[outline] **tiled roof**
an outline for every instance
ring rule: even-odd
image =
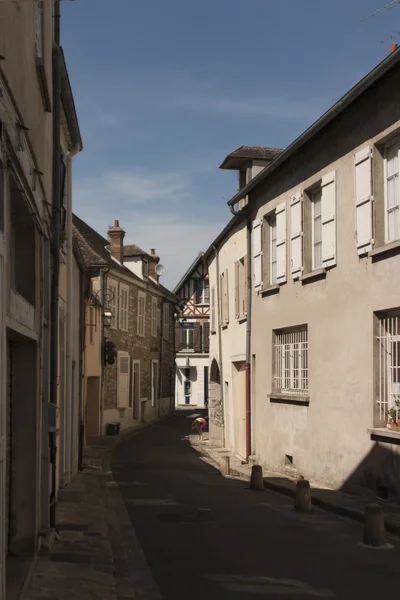
[[[221,169],[239,168],[242,163],[247,160],[267,160],[271,161],[277,157],[282,151],[282,149],[256,146],[241,146],[226,157],[220,167]]]
[[[138,257],[143,256],[149,259],[156,261],[159,257],[155,255],[152,255],[143,250],[135,244],[127,244],[129,245],[124,245],[123,251],[124,257],[133,257],[137,256]]]

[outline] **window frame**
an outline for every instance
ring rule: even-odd
[[[149,278],[149,264],[148,260],[143,258],[142,261],[142,275],[144,280],[147,281]]]
[[[322,236],[322,186],[320,181],[309,191],[309,195],[311,203],[311,220],[312,258],[312,262],[311,266],[313,271],[323,268],[322,251],[322,243],[323,245]],[[320,206],[320,213],[318,217],[320,221],[320,235],[321,239],[319,242],[315,242],[315,206],[317,201],[316,197],[317,193],[319,197],[318,201]],[[320,244],[320,264],[316,266],[315,259],[315,248],[316,244]]]
[[[298,397],[303,398],[308,397],[309,391],[309,346],[308,325],[299,325],[299,326],[284,328],[273,331],[273,340],[272,393],[290,397]],[[293,385],[295,381],[300,382],[300,386]],[[288,380],[290,385],[285,385]],[[293,346],[298,345],[296,349]],[[279,380],[281,385],[278,384]]]
[[[397,385],[399,391],[394,393],[400,400],[400,308],[381,312],[375,314],[376,319],[375,338],[376,347],[375,360],[376,371],[375,392],[375,412],[374,425],[384,426],[386,420],[387,410],[394,407],[394,402],[392,388],[393,384]],[[390,330],[394,325],[393,321],[395,321],[395,333],[387,331],[387,325],[391,322]],[[395,357],[395,364],[392,363],[393,351],[392,343],[396,346]],[[396,377],[397,381],[393,381],[392,372],[397,371]],[[384,329],[386,332],[384,336],[381,334]],[[390,350],[388,353],[388,342],[390,345]],[[382,347],[382,340],[384,340],[384,344]]]
[[[119,316],[118,321],[119,329],[123,331],[129,331],[129,303],[130,289],[128,285],[121,283],[119,285],[119,293],[118,295],[119,299],[118,306],[119,312]],[[127,304],[126,308],[122,308],[122,301],[123,293],[121,292],[126,292],[126,298]],[[124,321],[126,317],[126,328]]]
[[[384,149],[384,196],[385,218],[384,220],[385,232],[384,236],[385,244],[388,244],[400,240],[400,137],[395,137],[385,144]],[[394,146],[397,147],[397,205],[391,208],[397,211],[397,236],[392,239],[389,238],[389,221],[388,214],[389,216],[388,199],[388,158],[387,160],[388,150]]]
[[[194,352],[195,348],[195,323],[187,323],[184,322],[180,324],[180,351],[187,352]],[[185,336],[182,332],[192,332],[192,341],[190,347],[190,335]],[[187,342],[182,339],[187,338]]]
[[[207,279],[198,279],[196,283],[196,303],[194,304],[198,305],[209,306],[210,304],[210,291],[209,280]],[[198,290],[200,286],[201,288],[201,300],[199,297]],[[208,294],[206,296],[206,290],[208,290]]]
[[[267,221],[269,229],[269,271],[270,269],[269,278],[269,282],[271,286],[277,285],[277,234],[276,215],[275,211],[268,216]],[[273,262],[273,247],[275,241],[275,259]],[[275,275],[274,277],[273,270],[273,264],[275,264]],[[273,238],[273,231],[275,228],[275,238]]]
[[[146,292],[138,291],[137,326],[137,335],[140,337],[145,337],[146,305]],[[143,304],[143,312],[142,314],[140,308],[141,306],[141,301]]]

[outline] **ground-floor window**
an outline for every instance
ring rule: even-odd
[[[297,394],[304,394],[308,393],[308,329],[306,325],[299,327],[274,331],[274,348],[275,352],[274,361],[274,391],[282,393]]]
[[[397,412],[396,422],[400,416],[399,406],[400,400],[400,310],[396,313],[390,313],[380,316],[378,323],[378,335],[377,339],[378,345],[378,400],[379,420],[382,421],[386,420],[390,410]]]
[[[190,367],[186,367],[184,373],[184,396],[185,404],[190,404],[191,396],[191,382],[190,371]]]

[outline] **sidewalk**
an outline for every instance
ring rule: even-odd
[[[119,436],[96,438],[84,451],[84,469],[65,490],[61,490],[57,508],[57,527],[59,538],[47,553],[41,553],[22,600],[46,600],[50,598],[60,600],[127,600],[133,599],[160,600],[159,593],[139,544],[109,467],[111,451],[116,444],[122,443],[132,435],[136,435],[141,430],[130,430]]]
[[[364,523],[364,512],[367,505],[373,503],[381,504],[384,512],[387,531],[400,535],[400,505],[382,501],[376,498],[372,493],[366,490],[358,495],[354,495],[332,489],[320,487],[310,482],[313,505],[328,511],[359,521]],[[198,441],[197,436],[192,435],[188,437],[193,447],[200,453],[215,467],[219,469],[222,461],[222,456],[230,456],[230,467],[229,476],[249,481],[251,473],[252,464],[244,464],[226,449],[214,446],[206,439],[202,442]],[[279,473],[264,471],[264,486],[268,489],[291,497],[295,497],[296,480]]]

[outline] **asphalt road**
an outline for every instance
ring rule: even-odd
[[[216,470],[202,459],[185,438],[189,432],[190,422],[183,415],[178,415],[131,438],[116,448],[113,455],[112,470],[132,523],[164,600],[213,600],[293,597],[300,600],[316,597],[374,600],[384,597],[400,597],[400,540],[390,539],[395,548],[386,550],[370,549],[361,546],[362,526],[349,520],[316,509],[309,515],[294,513],[291,499],[269,491],[257,492],[248,490],[246,483],[222,478]]]

